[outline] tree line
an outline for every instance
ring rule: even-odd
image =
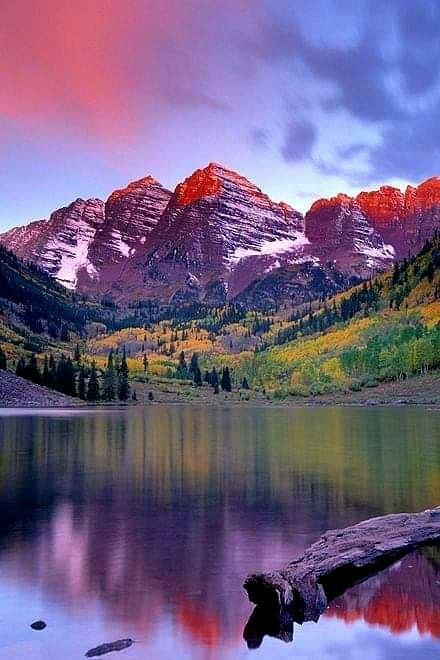
[[[83,363],[82,356],[77,344],[73,358],[62,354],[57,359],[53,354],[45,355],[41,367],[35,354],[31,354],[27,361],[22,355],[18,360],[15,371],[16,375],[60,392],[69,396],[76,397],[89,402],[102,401],[126,401],[130,398],[129,369],[127,363],[125,347],[122,352],[122,356],[111,350],[108,356],[106,368],[102,370],[98,369],[94,360],[90,365]],[[5,352],[0,348],[0,368],[7,369]],[[136,399],[136,394],[134,390],[131,394],[131,399]]]

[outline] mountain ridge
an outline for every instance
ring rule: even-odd
[[[24,227],[14,228],[0,235],[0,242],[21,257],[38,265],[67,287],[87,295],[111,298],[121,306],[152,298],[162,305],[201,302],[214,305],[241,298],[258,307],[260,300],[251,293],[259,290],[269,302],[268,289],[272,288],[274,272],[278,281],[277,296],[281,301],[294,303],[308,296],[303,272],[319,269],[323,285],[322,291],[314,290],[312,295],[324,295],[335,292],[333,285],[326,291],[325,281],[339,282],[341,287],[386,270],[396,261],[416,253],[440,226],[440,177],[431,177],[417,186],[408,186],[405,191],[386,185],[372,191],[363,191],[354,197],[341,193],[333,197],[317,199],[304,216],[284,202],[275,202],[258,187],[240,174],[214,162],[196,170],[171,192],[149,174],[110,194],[106,202],[98,199],[78,200],[53,212],[47,220],[37,220]]]

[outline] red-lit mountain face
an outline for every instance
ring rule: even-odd
[[[433,178],[404,192],[387,185],[374,192],[362,192],[355,198],[341,194],[333,198],[316,200],[304,218],[287,204],[274,202],[258,188],[242,176],[212,162],[207,168],[196,171],[171,193],[151,177],[146,177],[112,193],[105,204],[99,200],[78,201],[53,213],[49,219],[11,230],[0,236],[0,241],[20,256],[35,262],[66,285],[83,293],[110,296],[120,303],[153,299],[165,305],[197,300],[216,305],[235,298],[248,306],[268,306],[282,302],[298,302],[344,289],[356,280],[387,269],[396,260],[417,252],[440,227],[440,178]]]
[[[177,187],[158,224],[146,242],[143,252],[138,252],[126,265],[124,273],[124,289],[115,284],[111,291],[117,298],[128,293],[132,298],[151,297],[173,302],[200,300],[215,304],[234,298],[252,282],[280,265],[284,261],[300,254],[306,242],[302,215],[287,205],[273,202],[255,186],[241,176],[218,165],[212,164],[203,170],[197,171]]]

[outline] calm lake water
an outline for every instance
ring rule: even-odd
[[[306,659],[440,658],[440,551],[427,548],[410,556],[334,601],[318,624],[295,625],[293,644],[266,636],[258,650],[248,650],[242,632],[252,609],[241,586],[246,573],[280,567],[298,555],[326,529],[347,525],[374,515],[432,507],[440,502],[440,414],[416,409],[336,409],[219,408],[153,405],[145,409],[41,412],[3,411],[0,417],[0,659],[79,660],[90,647],[129,636],[138,641],[130,649],[104,657],[133,659],[301,658]],[[28,625],[40,617],[49,623],[45,631],[33,632]]]

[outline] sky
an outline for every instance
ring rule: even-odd
[[[0,0],[0,230],[41,217],[79,197],[107,197],[112,190],[149,174],[171,189],[191,172],[215,160],[250,178],[276,201],[284,200],[304,212],[316,198],[371,189],[387,183],[404,187],[440,173],[440,2],[433,0],[213,0]]]

